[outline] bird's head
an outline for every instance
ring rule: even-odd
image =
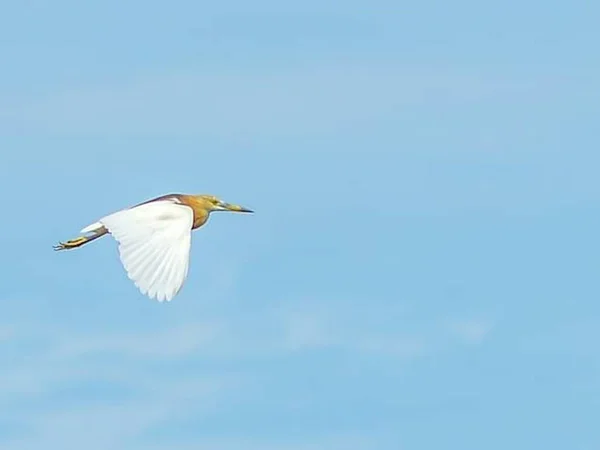
[[[245,213],[253,213],[254,211],[242,206],[225,202],[217,197],[212,195],[195,195],[195,199],[198,203],[202,204],[205,209],[209,212],[220,211],[225,211]]]

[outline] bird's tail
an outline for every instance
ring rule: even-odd
[[[65,250],[77,248],[83,245],[93,241],[103,236],[108,233],[107,229],[103,227],[94,230],[91,235],[87,236],[80,236],[76,238],[69,240],[65,242],[60,242],[52,248],[56,251]]]

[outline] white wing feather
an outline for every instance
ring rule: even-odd
[[[84,233],[83,234],[95,231],[103,227],[103,226],[100,222],[96,222],[92,224],[87,226],[80,231],[80,233]]]
[[[167,200],[151,202],[116,212],[97,221],[105,226],[118,243],[121,261],[129,277],[143,294],[161,301],[170,301],[180,290],[187,276],[191,243],[191,230],[193,222],[193,211],[189,207]]]

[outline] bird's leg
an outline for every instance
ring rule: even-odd
[[[65,242],[60,242],[52,248],[57,251],[77,248],[94,240],[99,238],[108,233],[108,231],[103,227],[95,231],[94,230],[90,236],[80,236],[76,238],[69,240]]]

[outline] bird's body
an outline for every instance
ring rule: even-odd
[[[253,212],[247,208],[226,203],[211,195],[167,194],[106,216],[82,229],[80,233],[87,234],[54,246],[55,250],[74,249],[110,233],[119,244],[120,259],[129,277],[143,294],[161,301],[165,300],[170,301],[180,290],[187,276],[191,243],[191,231],[201,227],[207,222],[212,211]]]

